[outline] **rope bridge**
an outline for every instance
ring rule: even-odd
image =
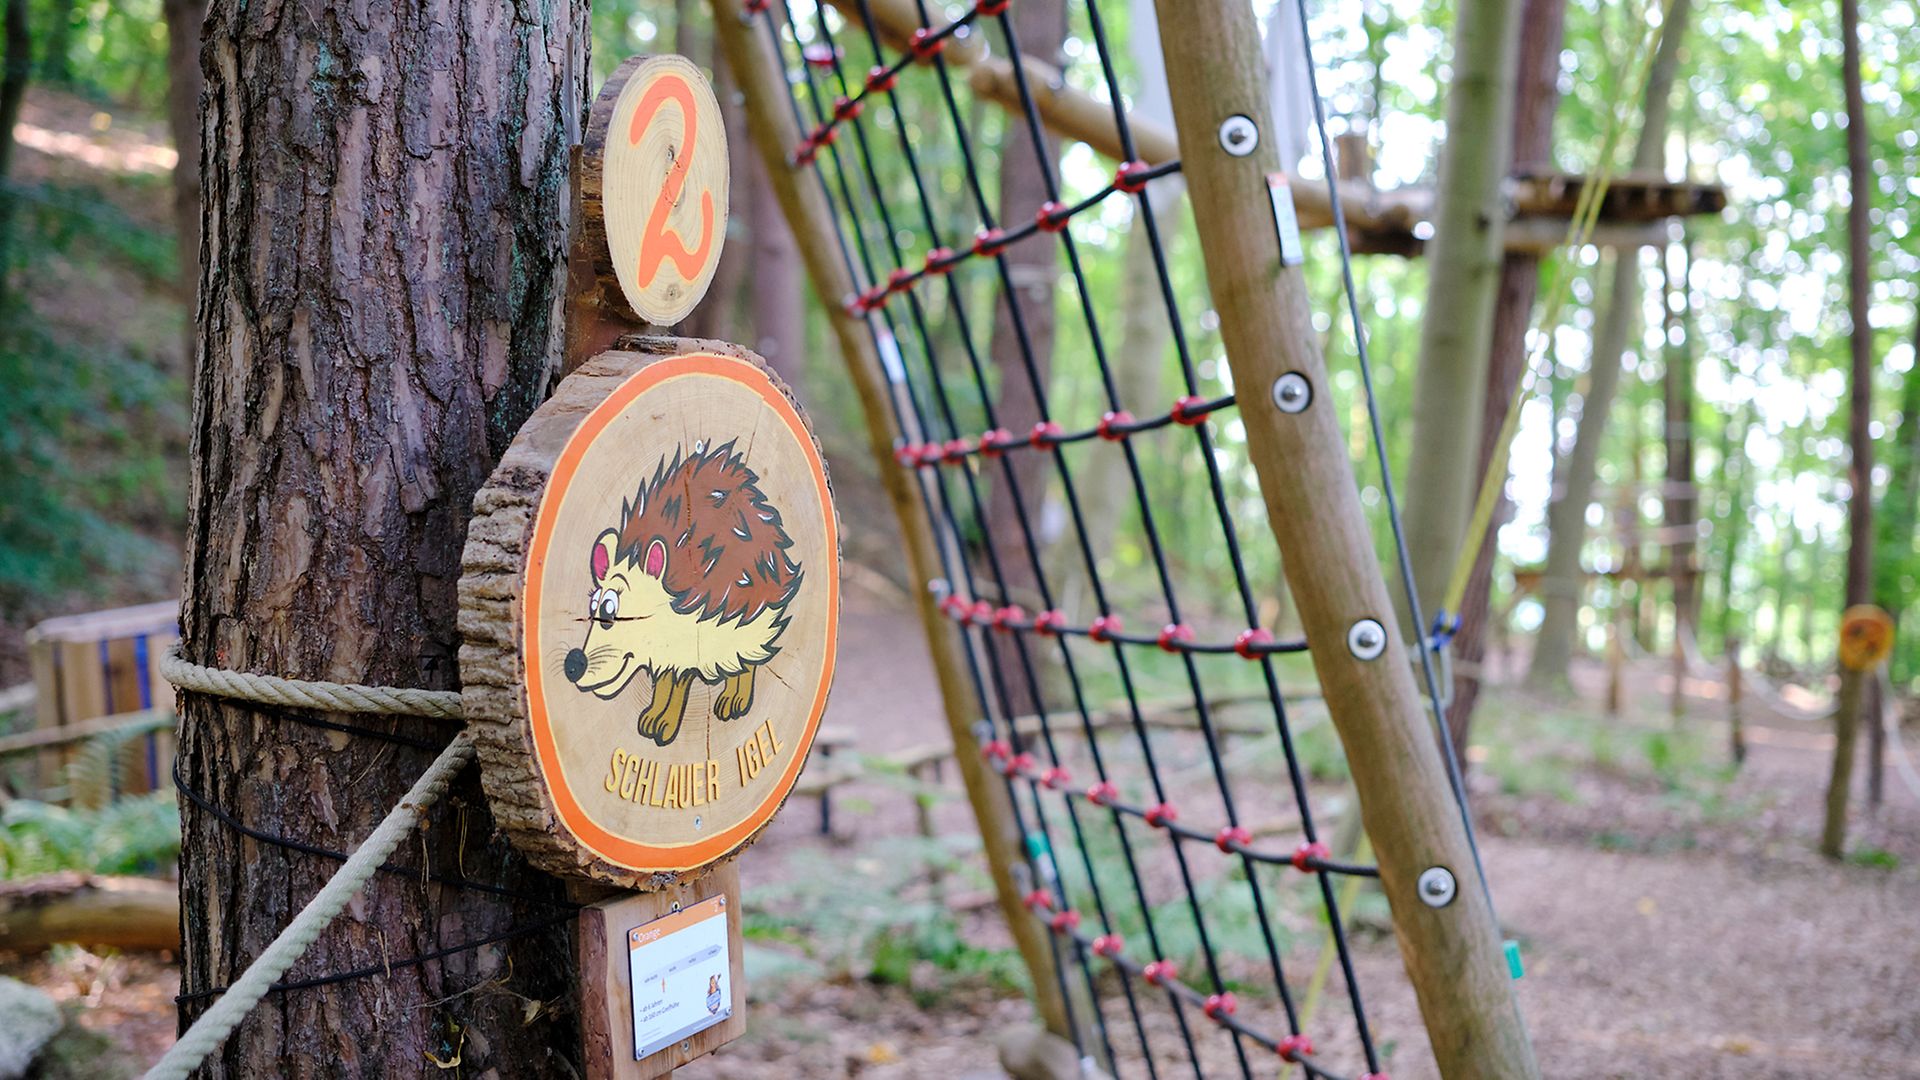
[[[800,138],[783,148],[784,163],[830,207],[833,254],[853,287],[841,306],[870,335],[888,383],[895,465],[909,474],[940,549],[939,609],[964,636],[983,756],[1005,784],[1026,852],[1027,908],[1047,929],[1069,1034],[1084,1057],[1118,1073],[1209,1072],[1207,1040],[1227,1041],[1240,1076],[1254,1076],[1274,1054],[1314,1077],[1344,1076],[1313,1041],[1340,1042],[1361,1075],[1383,1078],[1381,1051],[1364,1004],[1334,878],[1379,875],[1378,868],[1333,858],[1317,827],[1275,660],[1309,646],[1266,629],[1234,516],[1236,498],[1215,426],[1235,420],[1236,398],[1215,364],[1199,364],[1168,252],[1169,224],[1150,192],[1182,174],[1178,159],[1149,165],[1138,152],[1100,0],[1076,3],[1108,102],[1121,160],[1106,183],[1077,198],[1066,192],[1031,73],[1007,0],[976,0],[952,17],[912,0],[918,24],[902,34],[903,0],[716,0],[717,18],[739,20],[781,70],[762,82],[741,72],[750,110],[786,110]],[[1174,402],[1126,401],[1112,345],[1116,309],[1093,284],[1099,252],[1076,241],[1075,227],[1112,220],[1112,202],[1125,201],[1144,240],[1182,386]],[[1213,718],[1220,662],[1249,665],[1265,692],[1301,836],[1293,849],[1254,846],[1246,808],[1271,789],[1262,775],[1250,795]],[[1034,342],[1035,304],[1054,305],[1053,289],[1024,289],[1007,251],[1025,244],[1057,244],[1102,400],[1097,421],[1054,405],[1046,351]],[[1320,910],[1343,978],[1347,1019],[1340,1034],[1305,1008],[1287,963],[1280,905],[1294,894]],[[1204,790],[1172,790],[1169,759],[1191,749],[1164,732],[1151,737],[1141,707],[1142,648],[1166,654],[1190,696],[1209,779]],[[1086,454],[1118,454],[1149,583],[1123,582],[1101,557],[1089,510]],[[1144,463],[1199,464],[1224,560],[1213,566],[1175,551]],[[1004,55],[1014,94],[997,145],[945,53],[956,40],[977,48],[983,36]],[[996,160],[1032,153],[1045,197],[1011,223],[997,218],[990,175]],[[1089,610],[1063,610],[1064,578],[1036,520],[1034,477],[1064,505],[1064,534]],[[1343,227],[1342,265],[1377,459],[1406,569]],[[1094,683],[1117,682],[1133,738],[1105,746],[1095,733]],[[1223,911],[1244,907],[1258,928],[1258,971],[1227,955]],[[1026,432],[1003,427],[998,388],[1017,385],[1030,394],[1039,418]],[[1202,616],[1224,584],[1240,625],[1203,641],[1186,612]],[[1363,661],[1383,655],[1390,631],[1376,619],[1355,622],[1344,644]],[[1297,374],[1274,383],[1274,405],[1288,414],[1306,409],[1313,388]],[[1005,315],[1013,363],[984,355],[975,328]],[[1261,988],[1279,1009],[1245,1009],[1230,986]],[[1460,777],[1442,724],[1438,735],[1457,801]],[[902,105],[906,78],[930,82],[929,95]],[[1429,700],[1439,701],[1432,661],[1420,649]],[[1172,954],[1190,941],[1198,970],[1184,971]],[[1315,96],[1315,116],[1325,161],[1333,158]],[[1014,722],[1028,702],[1038,731]],[[1021,455],[1037,458],[1045,472],[1016,467]],[[1128,632],[1129,621],[1160,629]]]

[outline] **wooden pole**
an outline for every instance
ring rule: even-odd
[[[1731,756],[1736,768],[1744,763],[1747,752],[1742,711],[1743,697],[1743,674],[1740,664],[1740,641],[1736,638],[1729,638],[1726,643],[1727,689]]]
[[[872,453],[899,524],[912,580],[923,584],[940,576],[933,531],[910,475],[892,465],[894,434],[887,404],[890,391],[876,345],[864,321],[844,313],[838,303],[856,289],[837,253],[833,220],[823,194],[791,165],[786,152],[802,138],[782,97],[781,68],[761,35],[742,19],[736,4],[712,0],[717,41],[746,101],[750,132],[797,242],[814,292],[823,302],[866,421]],[[916,588],[917,609],[930,650],[962,781],[982,832],[984,851],[1001,908],[1030,973],[1039,1015],[1049,1030],[1063,1037],[1069,1033],[1066,1008],[1045,927],[1025,909],[1015,875],[1022,844],[1007,791],[986,769],[969,722],[974,712],[960,643],[929,590]]]
[[[1250,118],[1261,132],[1273,132],[1259,31],[1249,0],[1157,0],[1156,5],[1180,147],[1211,289],[1255,465],[1289,584],[1359,793],[1363,822],[1376,850],[1398,942],[1443,1075],[1452,1078],[1538,1077],[1538,1069],[1516,1004],[1495,921],[1412,670],[1398,627],[1361,504],[1299,270],[1283,262],[1267,178],[1280,167],[1271,136],[1236,157],[1225,149],[1222,126],[1235,116]],[[1269,391],[1286,374],[1303,378],[1312,394],[1298,411],[1284,411]],[[1440,867],[1458,883],[1449,903],[1430,907],[1418,879]]]

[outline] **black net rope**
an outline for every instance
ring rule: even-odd
[[[768,36],[785,70],[786,104],[803,136],[790,161],[813,176],[834,213],[836,245],[858,292],[843,301],[848,315],[865,320],[892,382],[897,464],[911,471],[942,544],[941,606],[961,630],[982,714],[982,748],[1008,786],[1034,886],[1027,905],[1049,929],[1070,1026],[1083,1053],[1101,1052],[1118,1072],[1109,1011],[1122,1009],[1148,1077],[1159,1076],[1158,1029],[1142,1018],[1149,996],[1166,1003],[1183,1057],[1202,1076],[1201,1023],[1227,1033],[1240,1075],[1253,1076],[1250,1044],[1318,1076],[1329,1076],[1302,1025],[1270,904],[1275,880],[1259,870],[1285,866],[1312,879],[1339,960],[1357,1046],[1369,1076],[1381,1071],[1331,876],[1375,874],[1374,868],[1332,860],[1318,834],[1274,656],[1306,649],[1261,627],[1258,602],[1242,553],[1210,423],[1235,405],[1231,394],[1204,396],[1149,185],[1178,173],[1178,161],[1150,167],[1138,159],[1100,3],[1080,4],[1125,159],[1103,188],[1066,203],[1006,0],[977,0],[955,19],[938,19],[916,0],[921,25],[907,50],[891,57],[867,0],[843,14],[807,0],[746,0],[741,12]],[[1185,393],[1136,420],[1118,386],[1088,269],[1069,226],[1115,197],[1127,198],[1147,244]],[[1231,641],[1201,641],[1188,622],[1134,436],[1175,427],[1189,430],[1245,628]],[[1302,841],[1291,852],[1258,848],[1240,813],[1199,656],[1235,655],[1258,669],[1286,767]],[[1004,253],[1014,244],[1051,242],[1062,252],[1106,408],[1097,423],[1067,429],[1056,419],[1024,298]],[[1129,633],[1112,599],[1065,446],[1101,441],[1121,456],[1165,624],[1156,634]],[[1009,64],[1018,100],[998,149],[1003,156],[1030,151],[1038,160],[1047,198],[1016,226],[997,221],[983,167],[994,161],[957,93],[944,50],[955,40],[992,31]],[[1183,790],[1176,805],[1173,770],[1147,727],[1135,665],[1123,646],[1151,647],[1176,657],[1191,703],[1221,824],[1181,824],[1181,809],[1209,802]],[[1068,534],[1095,612],[1078,621],[1058,607],[1058,588],[1012,458],[1039,454],[1065,506]],[[1245,1021],[1222,961],[1214,906],[1230,888],[1250,907],[1283,1035]],[[1130,801],[1096,732],[1077,640],[1102,646],[1124,698],[1141,775],[1123,781],[1143,788],[1152,801]],[[962,270],[987,272],[987,312],[1005,311],[1019,361],[1000,371],[975,343],[981,291],[962,284]],[[996,413],[996,380],[1017,380],[1030,390],[1040,418],[1029,432],[1009,432]],[[1093,784],[1076,785],[1048,703],[1065,697],[1060,716],[1078,717]],[[901,107],[900,80],[928,70],[938,94],[936,137],[924,112],[909,119]],[[1189,931],[1202,969],[1184,981],[1170,953],[1172,933]],[[957,192],[922,161],[935,140],[960,179]],[[1103,875],[1095,831],[1113,840],[1124,878]],[[1123,920],[1141,928],[1146,958],[1137,958],[1116,928]],[[1234,867],[1197,866],[1188,847],[1213,848]],[[1031,615],[1016,602],[1013,571],[1040,601]],[[982,485],[1005,484],[1007,510],[995,515]],[[1035,703],[1035,725],[1017,723],[1019,700]],[[852,74],[848,55],[863,48],[873,65]],[[1057,837],[1073,842],[1066,869],[1054,858]],[[1058,659],[1060,680],[1042,678],[1047,653]],[[1097,979],[1094,958],[1122,977]],[[963,242],[953,221],[979,223]],[[1007,531],[1018,541],[1005,550],[992,539]]]

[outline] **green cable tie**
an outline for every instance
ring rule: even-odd
[[[1506,939],[1503,944],[1510,977],[1515,980],[1521,979],[1525,974],[1519,942],[1513,939]]]

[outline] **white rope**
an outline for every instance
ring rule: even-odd
[[[422,813],[443,794],[453,777],[473,759],[475,749],[464,731],[453,740],[394,808],[327,883],[207,1012],[189,1029],[145,1075],[145,1080],[183,1080],[223,1043],[241,1021],[372,876],[415,826]]]
[[[392,714],[458,719],[463,715],[459,692],[301,680],[212,668],[193,663],[180,656],[177,645],[163,657],[158,667],[163,678],[178,687],[195,692],[291,707],[366,714]]]

